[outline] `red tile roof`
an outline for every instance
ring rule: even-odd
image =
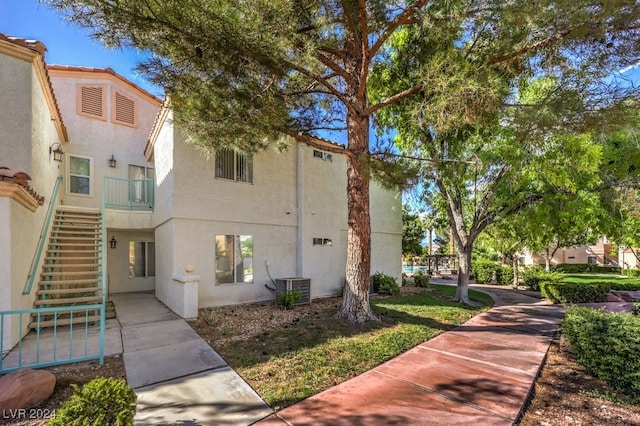
[[[124,77],[117,73],[111,68],[107,67],[107,68],[62,65],[53,64],[52,65],[48,65],[48,69],[54,71],[64,71],[79,72],[94,73],[98,74],[105,73],[113,76],[120,80],[124,83],[132,87],[141,92],[155,101],[161,104],[161,100],[156,96]]]
[[[10,183],[16,183],[22,187],[37,201],[39,205],[43,205],[44,201],[44,197],[39,195],[30,185],[31,178],[27,173],[10,169],[4,166],[0,166],[0,181],[4,181]]]
[[[0,40],[4,40],[23,47],[33,50],[37,52],[43,56],[47,50],[45,45],[41,42],[36,40],[30,40],[22,38],[16,37],[8,36],[0,32]]]

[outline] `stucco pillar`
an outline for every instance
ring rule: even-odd
[[[184,273],[174,273],[172,276],[174,283],[174,290],[178,290],[172,292],[174,296],[170,301],[163,301],[177,314],[186,319],[195,319],[198,315],[198,289],[201,276],[193,274],[195,268],[191,265],[186,265]]]

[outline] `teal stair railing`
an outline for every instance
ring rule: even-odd
[[[30,294],[32,290],[34,282],[38,272],[38,268],[43,249],[47,238],[51,220],[57,204],[58,195],[63,178],[62,176],[58,176],[51,195],[48,208],[36,251],[31,264],[30,270],[25,287],[22,293],[24,295]]]

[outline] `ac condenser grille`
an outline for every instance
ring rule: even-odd
[[[297,291],[301,293],[302,297],[295,305],[304,304],[308,304],[311,302],[310,283],[310,279],[306,278],[284,278],[280,279],[276,279],[276,299],[280,293],[285,293],[288,291]]]

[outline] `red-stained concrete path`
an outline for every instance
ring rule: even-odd
[[[473,288],[490,294],[495,300],[494,308],[449,331],[440,335],[365,373],[280,411],[259,422],[258,425],[328,425],[510,425],[517,421],[524,407],[546,355],[554,333],[563,315],[563,308],[558,305],[549,305],[536,299],[492,286],[473,286]]]

